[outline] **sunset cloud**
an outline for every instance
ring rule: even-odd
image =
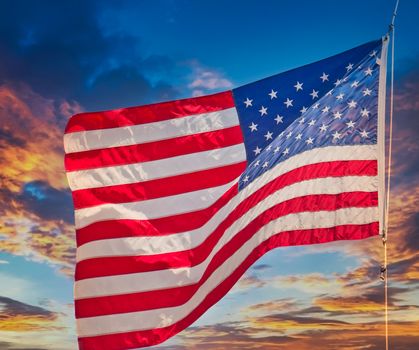
[[[224,3],[222,11],[211,3],[198,5],[170,1],[119,3],[75,0],[71,2],[15,2],[0,13],[0,329],[0,350],[73,350],[77,347],[72,289],[75,258],[74,212],[63,164],[63,130],[70,116],[84,111],[103,110],[213,93],[230,89],[238,82],[248,82],[300,63],[305,64],[309,57],[320,58],[324,49],[331,53],[338,47],[317,41],[313,47],[313,33],[302,30],[303,40],[282,31],[278,23],[288,22],[281,11],[258,13],[264,7],[257,6],[250,13],[247,6]],[[380,278],[380,267],[383,262],[383,245],[379,236],[370,239],[282,249],[265,256],[248,270],[229,293],[190,327],[156,349],[171,350],[382,350],[384,346],[384,285]],[[419,315],[418,298],[419,276],[419,115],[419,70],[411,66],[396,72],[392,175],[388,245],[390,349],[417,350],[419,342]],[[257,19],[254,25],[241,28],[237,23],[250,15]],[[273,87],[285,100],[286,89],[282,86]],[[310,83],[305,80],[303,93],[309,93]],[[361,35],[349,39],[361,42]],[[411,43],[407,55],[414,53]],[[320,18],[313,12],[310,18]]]
[[[44,98],[33,91],[26,84],[2,84],[0,88],[0,118],[2,122],[0,129],[0,163],[2,170],[0,178],[0,250],[6,252],[69,267],[74,263],[74,239],[72,201],[68,190],[63,167],[63,160],[61,120],[68,117],[62,113],[80,107],[73,103],[64,108],[62,101],[58,109],[54,100]]]
[[[0,296],[0,331],[9,331],[22,332],[40,330],[49,330],[52,328],[57,328],[58,326],[56,322],[58,317],[59,316],[55,313],[40,307],[27,304],[5,297]]]

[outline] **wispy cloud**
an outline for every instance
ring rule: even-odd
[[[233,83],[228,79],[219,71],[202,66],[199,62],[195,61],[191,61],[190,65],[192,69],[191,80],[187,87],[192,91],[192,96],[200,96],[206,94],[225,90],[233,88]]]

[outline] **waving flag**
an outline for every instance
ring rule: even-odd
[[[224,296],[250,265],[266,252],[276,247],[366,238],[379,233],[381,198],[385,86],[386,40],[377,40],[332,57],[225,92],[213,95],[104,112],[77,114],[69,120],[64,138],[66,170],[74,201],[77,238],[77,262],[75,280],[75,306],[80,349],[132,349],[157,344],[187,327]]]

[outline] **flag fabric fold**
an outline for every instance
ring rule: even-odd
[[[64,137],[66,171],[74,202],[77,245],[77,259],[75,279],[75,310],[80,350],[131,349],[158,344],[186,328],[226,294],[247,269],[266,252],[277,247],[366,238],[380,233],[383,186],[383,132],[387,41],[383,39],[368,43],[329,58],[228,91],[212,95],[110,111],[78,114],[69,120]]]

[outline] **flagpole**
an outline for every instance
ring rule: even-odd
[[[389,30],[388,34],[391,34],[391,65],[390,88],[390,100],[389,123],[389,151],[387,169],[387,184],[386,189],[385,212],[385,216],[384,229],[382,237],[384,256],[384,263],[382,271],[384,281],[385,323],[385,349],[389,350],[388,314],[388,280],[387,257],[387,244],[389,220],[390,197],[391,175],[392,153],[393,120],[394,108],[394,68],[395,34],[395,19],[397,15],[399,0],[397,0],[395,6],[392,17],[391,23],[389,26]]]

